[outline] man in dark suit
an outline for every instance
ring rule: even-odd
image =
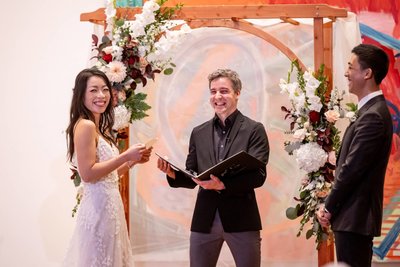
[[[167,178],[171,187],[179,187],[194,188],[199,184],[199,189],[191,225],[190,248],[190,267],[212,267],[216,266],[223,242],[227,243],[238,267],[259,267],[261,260],[261,244],[260,231],[262,227],[254,189],[263,185],[266,178],[266,167],[253,171],[242,171],[234,174],[221,177],[210,175],[210,180],[201,181],[188,178],[181,172],[172,170],[166,161],[158,159],[158,168],[167,174]],[[234,154],[243,150],[267,164],[269,155],[269,146],[266,132],[263,125],[245,116],[236,108],[242,87],[238,74],[234,71],[227,69],[219,69],[209,75],[210,103],[215,112],[214,118],[194,128],[190,137],[189,150],[186,162],[186,169],[201,173]]]
[[[362,44],[353,48],[351,57],[345,75],[349,82],[349,91],[357,96],[359,100],[356,120],[349,125],[344,135],[338,158],[335,179],[332,189],[325,202],[325,207],[320,207],[318,214],[319,221],[323,227],[327,227],[331,224],[335,238],[336,252],[338,261],[344,262],[353,267],[366,267],[371,266],[373,237],[381,234],[383,199],[384,178],[391,148],[392,132],[393,130],[391,116],[379,86],[387,73],[389,64],[388,57],[383,50],[373,45]]]

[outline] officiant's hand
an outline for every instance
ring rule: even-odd
[[[171,167],[169,163],[164,160],[160,158],[158,158],[157,165],[158,169],[159,169],[163,172],[167,174],[167,176],[171,177],[171,178],[175,179],[175,172]]]
[[[211,175],[210,176],[211,180],[204,180],[192,179],[194,182],[203,188],[209,190],[214,190],[219,191],[225,189],[225,185],[224,184],[217,176]]]

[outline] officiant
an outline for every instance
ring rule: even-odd
[[[232,254],[237,267],[259,267],[261,262],[261,241],[260,232],[262,225],[254,189],[262,186],[267,178],[266,166],[269,156],[269,147],[268,138],[263,124],[255,121],[242,114],[237,108],[239,98],[241,93],[242,83],[237,73],[229,69],[219,69],[208,75],[210,97],[209,102],[215,113],[214,117],[193,129],[189,143],[189,151],[186,161],[186,169],[200,173],[214,166],[225,159],[243,150],[263,162],[265,167],[255,170],[247,170],[221,177],[211,175],[209,180],[199,180],[190,178],[182,172],[173,170],[169,164],[162,159],[158,159],[158,168],[166,174],[168,182],[171,187],[182,187],[192,189],[199,186],[191,227],[190,244],[190,267],[206,267],[216,266],[223,243],[226,242]]]

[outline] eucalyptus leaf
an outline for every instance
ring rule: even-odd
[[[291,220],[293,220],[297,218],[298,217],[297,214],[297,209],[293,207],[290,207],[286,209],[286,217]]]
[[[75,178],[74,176],[73,182],[76,188],[77,187],[81,184],[81,178],[78,172],[76,170],[75,174]]]
[[[125,22],[125,20],[120,18],[121,19],[116,20],[115,25],[119,27],[123,26]]]
[[[165,75],[169,75],[173,73],[173,69],[172,68],[168,68],[163,71],[163,72]]]
[[[306,239],[308,239],[312,237],[313,233],[313,229],[309,229],[306,233]]]

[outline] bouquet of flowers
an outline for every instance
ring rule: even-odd
[[[154,80],[156,74],[161,73],[168,75],[172,73],[175,66],[172,62],[169,52],[183,41],[185,36],[191,31],[186,22],[180,25],[170,20],[176,11],[183,6],[179,4],[174,7],[161,7],[168,0],[149,0],[145,2],[141,13],[135,15],[135,21],[130,21],[116,17],[116,0],[106,0],[106,6],[105,10],[107,27],[106,33],[99,44],[99,39],[96,35],[92,35],[93,45],[93,50],[97,51],[95,67],[102,71],[106,74],[112,85],[115,120],[113,128],[117,133],[117,137],[119,141],[127,137],[121,129],[126,128],[131,121],[141,119],[148,115],[144,112],[151,108],[145,101],[147,94],[134,92],[139,84],[146,86],[148,78]],[[75,166],[71,166],[72,173],[71,177],[77,190],[76,203],[72,211],[72,218],[75,215],[83,195],[83,188],[79,174]]]
[[[281,110],[286,113],[285,119],[290,119],[290,133],[293,138],[289,141],[285,141],[284,145],[286,150],[290,155],[294,155],[300,169],[304,171],[305,175],[301,182],[299,190],[299,196],[294,198],[298,203],[295,207],[291,207],[286,210],[286,216],[290,219],[295,219],[301,217],[299,230],[297,236],[300,236],[306,224],[311,220],[311,227],[306,233],[306,238],[316,237],[317,248],[322,241],[327,239],[328,235],[321,226],[317,220],[316,213],[319,205],[324,202],[325,197],[329,194],[334,177],[333,173],[335,169],[336,158],[340,144],[339,130],[335,127],[335,122],[340,118],[343,113],[340,104],[343,94],[339,94],[335,88],[328,96],[328,82],[327,77],[323,74],[324,70],[324,65],[314,74],[311,70],[303,71],[296,59],[291,65],[287,80],[281,79],[279,85],[281,89],[281,93],[287,94],[292,105],[291,109],[281,106]],[[291,75],[295,70],[297,74],[296,81],[291,82]]]
[[[103,36],[100,43],[97,35],[92,35],[93,43],[93,49],[97,51],[95,66],[106,74],[113,86],[113,98],[115,109],[115,120],[114,129],[118,130],[127,127],[129,123],[147,116],[146,111],[151,107],[145,102],[146,94],[134,92],[139,84],[146,86],[148,78],[154,80],[156,74],[161,73],[168,75],[172,73],[175,66],[172,62],[169,52],[183,41],[185,36],[190,32],[190,27],[184,22],[179,28],[177,23],[170,20],[176,11],[183,6],[179,4],[174,7],[161,7],[168,0],[149,0],[144,3],[141,14],[135,14],[135,20],[131,21],[116,17],[115,0],[107,0],[107,5],[105,10],[108,34]]]

